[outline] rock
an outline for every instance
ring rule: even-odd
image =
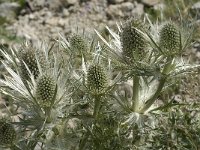
[[[61,33],[66,36],[72,33],[76,33],[78,28],[80,33],[83,29],[85,33],[94,33],[94,28],[97,30],[103,30],[105,27],[105,25],[111,25],[116,27],[116,19],[120,20],[129,18],[134,15],[143,13],[143,5],[131,0],[115,0],[114,4],[108,5],[108,0],[27,0],[33,7],[33,11],[18,16],[18,20],[11,25],[9,25],[9,29],[12,33],[18,37],[27,39],[32,41],[43,40],[47,41],[58,37],[60,32]],[[50,6],[54,4],[56,6]]]
[[[30,6],[32,11],[36,11],[40,10],[44,8],[47,8],[51,10],[58,11],[60,10],[60,6],[61,8],[63,4],[62,4],[61,0],[27,0],[28,5]]]
[[[68,10],[69,9],[64,8],[62,14],[63,12],[63,17],[68,17],[70,14]]]
[[[122,11],[125,12],[131,12],[132,11],[134,7],[133,3],[129,2],[124,2],[126,3],[122,3],[121,6],[120,6]]]
[[[129,2],[124,2],[126,3],[111,5],[110,4],[106,10],[106,14],[107,12],[108,19],[120,19],[129,17],[137,15],[140,15],[144,13],[143,5],[141,4]]]
[[[63,5],[63,6],[67,8],[75,5],[78,5],[78,0],[61,0],[61,2]]]
[[[37,17],[33,14],[30,14],[29,17],[30,20],[35,20],[36,18]]]
[[[30,7],[32,11],[35,11],[40,9],[44,7],[45,5],[45,0],[27,0],[27,3]]]
[[[123,13],[121,9],[121,5],[109,5],[109,6],[106,10],[108,18],[109,19],[115,19],[121,17],[123,17]]]
[[[135,3],[135,6],[133,10],[132,11],[132,15],[138,16],[142,16],[140,15],[144,14],[144,5],[142,4],[137,3],[136,5]]]
[[[46,0],[45,5],[45,6],[51,10],[59,11],[63,4],[62,3],[60,0]]]
[[[58,21],[58,26],[64,28],[66,24],[66,21],[64,19],[60,18]]]
[[[190,11],[193,15],[193,16],[197,16],[197,19],[200,19],[200,12],[199,14],[200,10],[200,2],[196,2],[198,3],[193,4]]]
[[[124,2],[124,0],[108,0],[108,4],[118,4]]]
[[[58,17],[51,17],[53,18],[48,18],[45,23],[50,25],[53,26],[57,26],[58,25],[59,19]]]
[[[7,18],[5,19],[10,21],[16,18],[18,12],[20,8],[20,5],[19,4],[14,2],[10,3],[9,2],[5,2],[5,3],[0,4],[0,17]]]
[[[191,8],[193,9],[197,9],[200,10],[200,2],[196,2],[198,3],[193,4]]]
[[[159,3],[153,6],[154,11],[155,10],[164,10],[166,6],[164,3]]]
[[[87,2],[92,0],[79,0],[80,2],[81,3]]]
[[[161,2],[161,0],[142,0],[141,2],[145,5],[149,6],[153,6]]]
[[[74,5],[79,1],[75,0],[67,0],[67,3],[70,5]]]

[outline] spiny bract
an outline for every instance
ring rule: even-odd
[[[0,121],[0,145],[13,145],[11,144],[15,141],[16,137],[16,132],[14,128],[11,124],[4,121]]]
[[[41,67],[44,68],[45,68],[46,65],[44,55],[43,57],[42,52],[40,52],[30,48],[31,49],[22,50],[20,53],[20,67],[23,79],[29,80],[28,79],[30,78],[29,75],[28,71],[25,65],[26,64],[30,71],[33,75],[35,79],[37,78],[39,74],[39,70],[37,62],[36,55],[37,53],[38,58],[38,62],[39,62]]]
[[[171,23],[166,23],[168,24],[165,24],[162,28],[160,32],[160,46],[164,53],[168,55],[173,55],[178,53],[180,49],[180,35],[179,31],[175,25]]]
[[[88,70],[87,76],[87,80],[88,88],[89,89],[91,93],[96,94],[96,95],[104,93],[107,86],[108,80],[107,81],[107,76],[103,68],[99,65],[92,65]]]
[[[86,40],[84,39],[85,38],[77,34],[74,34],[70,39],[70,47],[76,52],[82,51],[83,52],[87,51],[88,47]]]
[[[56,88],[56,83],[54,79],[49,75],[45,74],[38,78],[38,80],[36,90],[36,97],[38,101],[41,106],[41,107],[45,108],[46,107],[50,107],[51,105],[54,101],[53,99],[56,91],[55,92]]]
[[[126,23],[121,32],[120,37],[122,45],[123,55],[127,58],[131,59],[132,60],[141,60],[144,55],[145,49],[147,45],[147,42],[143,35],[137,30],[143,31],[142,30],[146,29],[145,28],[142,22],[136,19],[133,20],[130,20]]]

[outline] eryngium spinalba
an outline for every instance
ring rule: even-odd
[[[180,49],[180,35],[179,31],[175,25],[171,23],[166,23],[168,24],[165,24],[162,28],[160,32],[160,47],[163,52],[164,53],[168,55],[174,55],[178,53]]]
[[[139,30],[141,31],[145,29],[143,23],[136,19],[134,19],[129,21],[128,21],[123,28],[121,34],[120,33],[120,38],[122,46],[123,53],[122,53],[124,57],[130,59],[128,60],[134,61],[141,60],[144,56],[145,49],[147,45],[147,42],[143,35],[139,31]]]
[[[42,108],[50,107],[53,104],[54,100],[53,100],[56,90],[55,92],[56,88],[56,83],[54,79],[49,75],[46,74],[41,76],[38,79],[36,89],[36,97],[38,101]]]
[[[87,76],[87,84],[88,88],[92,94],[97,95],[102,94],[104,93],[108,83],[107,76],[102,66],[98,65],[93,65],[88,69]]]
[[[35,79],[39,76],[39,70],[36,57],[37,54],[39,65],[40,63],[41,68],[45,68],[46,65],[44,56],[42,52],[37,51],[30,48],[31,49],[27,49],[20,52],[20,67],[22,75],[22,78],[26,80],[30,79],[28,71],[25,65],[26,64],[30,71],[33,75]]]
[[[4,121],[0,121],[0,145],[5,145],[9,146],[7,145],[13,145],[11,144],[15,141],[16,137],[16,132],[12,124],[8,123]]]
[[[88,48],[87,41],[83,38],[85,37],[80,36],[82,35],[74,34],[70,39],[70,46],[74,52],[80,52],[80,51],[84,52],[88,50]]]

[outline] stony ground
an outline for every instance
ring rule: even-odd
[[[154,7],[160,4],[160,0],[153,0],[138,2],[134,0],[27,0],[22,10],[21,9],[17,16],[14,12],[18,11],[20,6],[16,3],[8,3],[8,2],[1,4],[4,9],[1,14],[5,13],[8,19],[12,20],[12,24],[5,27],[12,33],[18,37],[27,39],[31,40],[35,40],[39,39],[46,40],[50,38],[58,37],[58,33],[62,33],[63,35],[67,35],[73,32],[77,32],[77,29],[82,30],[84,29],[85,31],[90,32],[95,28],[99,30],[103,30],[106,24],[110,26],[114,25],[116,21],[121,20],[125,20],[131,17],[144,14],[144,7],[149,6]]]

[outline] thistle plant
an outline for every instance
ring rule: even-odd
[[[99,65],[92,65],[94,66],[90,66],[89,70],[88,68],[87,77],[87,85],[88,89],[92,95],[94,95],[95,98],[94,103],[95,103],[94,106],[94,111],[93,115],[96,117],[97,117],[99,109],[100,109],[101,103],[101,95],[105,93],[106,91],[107,86],[108,82],[106,74],[103,68]]]
[[[69,43],[70,45],[72,50],[76,52],[74,53],[80,52],[84,53],[84,51],[87,51],[89,49],[88,44],[84,37],[78,34],[75,34],[71,36]]]
[[[16,140],[15,147],[19,147],[23,149],[34,149],[41,146],[40,144],[43,143],[49,144],[56,134],[52,131],[55,127],[66,122],[66,119],[57,119],[60,117],[63,118],[63,117],[67,110],[63,109],[68,106],[69,101],[70,89],[70,84],[67,86],[66,82],[69,80],[70,72],[65,69],[71,70],[67,65],[63,66],[61,59],[63,55],[55,51],[51,52],[52,47],[48,47],[47,45],[39,44],[38,47],[40,47],[40,52],[44,54],[45,61],[47,61],[48,66],[44,68],[41,67],[43,62],[38,60],[38,51],[32,51],[31,59],[28,60],[34,60],[29,67],[29,61],[25,62],[24,60],[24,64],[27,70],[29,77],[27,80],[24,80],[24,74],[21,73],[21,50],[13,49],[9,52],[1,51],[3,55],[7,60],[3,61],[5,68],[8,72],[10,76],[5,76],[5,80],[1,80],[1,89],[2,93],[10,96],[13,100],[13,105],[15,112],[9,116],[15,118],[21,121],[15,121],[11,124],[16,124],[20,130],[19,141]],[[33,74],[35,70],[31,70],[34,63],[37,75],[37,79]],[[47,138],[42,138],[42,136],[46,136]],[[30,132],[26,133],[28,129]],[[52,136],[47,136],[49,134]]]
[[[114,33],[111,29],[107,28],[114,39],[109,43],[97,32],[100,38],[103,40],[110,50],[108,52],[110,53],[110,57],[116,58],[113,62],[118,62],[115,67],[122,71],[127,76],[126,80],[129,80],[129,78],[133,78],[133,85],[132,108],[133,112],[144,113],[151,107],[158,97],[165,85],[166,81],[176,74],[182,73],[194,67],[198,67],[198,65],[193,66],[178,62],[182,59],[180,56],[189,43],[189,38],[191,37],[188,33],[188,37],[182,37],[186,34],[181,34],[181,30],[179,30],[173,23],[168,23],[161,27],[161,29],[155,33],[155,28],[150,21],[149,25],[152,31],[143,30],[142,23],[138,25],[137,20],[133,19],[127,23],[130,25],[125,24],[125,27],[118,26],[120,34]],[[156,93],[149,95],[143,99],[140,98],[140,95],[145,87],[144,82],[148,84],[155,84],[154,87],[157,86],[157,89],[153,89]],[[131,63],[126,61],[122,58],[126,55],[131,59]],[[142,57],[138,57],[138,53],[142,53]],[[123,65],[123,71],[121,68]],[[151,89],[147,89],[151,91],[152,93]],[[125,35],[127,36],[125,39]]]
[[[20,59],[20,68],[22,76],[25,80],[28,80],[29,78],[29,74],[32,73],[35,79],[38,77],[39,73],[38,62],[39,62],[41,68],[45,68],[46,66],[45,58],[44,53],[35,49],[30,46],[29,47],[26,43],[26,46],[24,46],[19,55]],[[30,73],[29,72],[30,70]]]
[[[3,119],[1,119],[0,122],[0,145],[11,147],[16,139],[16,133],[15,129],[12,124],[11,124],[7,122]]]
[[[132,19],[127,22],[122,29],[122,31],[120,37],[121,42],[122,46],[122,54],[124,58],[125,59],[129,59],[126,61],[130,61],[133,63],[137,61],[138,60],[140,60],[145,56],[147,44],[148,44],[145,38],[140,32],[139,30],[146,30],[144,24],[138,19]]]
[[[74,60],[74,63],[71,59],[71,63],[73,63],[77,65],[78,66],[80,66],[82,62],[82,57],[86,59],[90,59],[88,58],[92,56],[87,54],[90,54],[91,49],[93,46],[93,42],[88,40],[89,38],[79,33],[76,34],[74,34],[68,39],[70,40],[66,42],[69,56]]]
[[[105,90],[107,86],[108,82],[106,74],[103,68],[99,65],[93,65],[88,69],[87,76],[87,83],[88,89],[92,94],[97,95],[102,95],[100,94],[105,93]]]
[[[140,149],[171,148],[185,148],[198,149],[199,141],[195,139],[200,135],[194,130],[199,128],[193,124],[199,125],[198,112],[199,105],[192,105],[197,109],[191,109],[187,103],[183,102],[176,104],[171,98],[164,103],[159,101],[159,97],[166,89],[170,87],[175,78],[184,76],[188,73],[195,72],[199,65],[195,65],[187,64],[182,56],[184,52],[190,44],[191,34],[190,30],[184,29],[182,25],[174,23],[171,21],[163,24],[153,24],[147,17],[143,21],[134,18],[121,25],[116,24],[119,30],[115,32],[106,26],[110,35],[109,41],[102,37],[98,31],[95,32],[102,41],[97,41],[78,34],[73,34],[69,40],[62,36],[56,40],[54,45],[44,43],[33,46],[23,50],[15,48],[6,51],[2,48],[1,53],[4,58],[2,62],[7,72],[3,79],[0,79],[1,93],[11,96],[13,111],[8,114],[14,120],[5,126],[10,128],[4,132],[2,129],[2,136],[5,132],[10,137],[3,141],[3,135],[1,142],[13,145],[10,149],[24,149],[33,150],[37,149],[60,150],[89,150],[110,149],[108,150]],[[170,144],[157,137],[165,137],[165,133],[167,138],[171,142]],[[180,122],[184,116],[187,122]],[[188,137],[186,138],[178,138],[179,135]],[[180,124],[184,124],[188,128],[183,128]],[[195,114],[193,119],[190,110]],[[0,124],[0,131],[4,124]],[[193,132],[196,136],[190,136]],[[154,140],[159,143],[154,144]],[[181,142],[180,146],[176,145]],[[165,125],[161,124],[165,121]]]
[[[36,90],[36,97],[38,101],[41,106],[42,107],[46,108],[47,107],[51,107],[49,106],[53,105],[54,101],[53,102],[56,91],[56,83],[54,79],[50,76],[45,74],[38,78]]]
[[[180,32],[176,26],[172,23],[169,23],[165,24],[162,28],[160,32],[160,41],[159,45],[162,50],[164,54],[169,55],[176,55],[180,53],[181,47],[182,46],[181,43],[181,36]]]
[[[158,96],[166,89],[164,88],[169,86],[168,81],[177,77],[181,77],[195,69],[199,67],[198,65],[191,65],[184,62],[182,55],[183,53],[190,44],[192,30],[185,29],[180,25],[175,25],[175,23],[169,22],[162,25],[153,25],[147,16],[146,20],[150,22],[136,24],[138,20],[132,19],[126,24],[118,25],[118,34],[113,31],[108,27],[107,28],[111,36],[111,40],[107,41],[102,37],[98,31],[95,31],[107,47],[107,51],[106,51],[104,56],[108,55],[107,56],[111,59],[113,67],[117,71],[122,73],[123,75],[122,81],[129,83],[132,89],[132,93],[131,100],[127,97],[122,96],[116,93],[115,97],[120,106],[126,111],[129,115],[128,119],[124,122],[124,125],[136,124],[140,128],[139,133],[144,126],[144,122],[149,122],[149,126],[153,126],[150,122],[156,123],[156,120],[147,121],[144,117],[145,115],[150,116],[151,111],[155,110],[159,113],[161,109],[157,104]],[[143,24],[149,24],[149,29],[144,31]],[[134,144],[141,142],[143,137]],[[132,80],[131,85],[130,83],[131,79]]]

